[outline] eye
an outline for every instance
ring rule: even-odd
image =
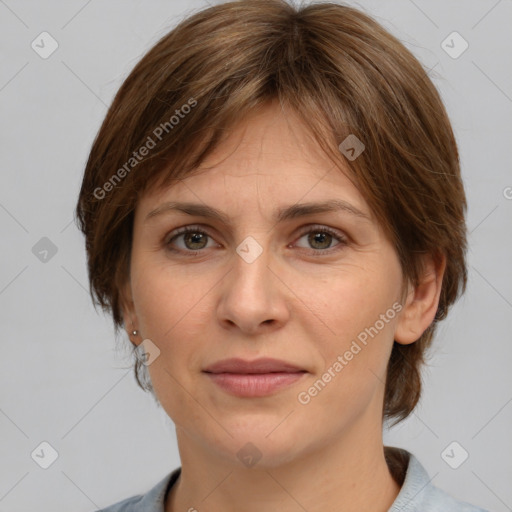
[[[306,242],[316,253],[331,252],[330,249],[338,250],[339,249],[347,244],[347,240],[345,236],[333,229],[323,226],[314,226],[308,228],[308,230],[303,232],[300,237],[299,240],[306,237]],[[333,246],[332,245],[334,240],[339,242]]]
[[[188,255],[194,255],[203,249],[208,248],[208,239],[212,240],[208,233],[196,226],[185,226],[187,227],[180,228],[173,232],[172,237],[167,240],[165,244],[168,249],[174,252],[188,253]],[[172,247],[173,243],[180,238],[185,245],[177,248]]]
[[[165,244],[166,248],[173,252],[185,254],[188,256],[198,255],[203,249],[211,248],[217,246],[212,237],[203,229],[198,226],[185,226],[176,230],[166,239]],[[310,226],[307,230],[303,231],[298,240],[307,237],[306,242],[315,254],[329,253],[340,249],[347,245],[348,241],[344,235],[333,229],[323,226]],[[338,242],[333,246],[333,240]],[[181,241],[181,246],[176,242]]]

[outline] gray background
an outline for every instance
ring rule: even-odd
[[[115,92],[142,54],[182,18],[206,5],[205,1],[50,1],[0,0],[0,108],[1,152],[0,225],[2,229],[0,259],[0,303],[2,347],[0,362],[0,512],[73,510],[87,512],[148,489],[179,463],[174,426],[152,399],[135,385],[127,349],[117,349],[110,320],[94,310],[88,295],[83,239],[73,222],[73,212],[89,148]],[[398,0],[394,1],[362,1],[359,5],[400,38],[431,72],[445,102],[458,139],[469,206],[469,283],[467,293],[440,327],[430,365],[424,374],[426,391],[419,406],[408,420],[385,435],[385,443],[410,449],[426,467],[435,484],[462,499],[498,512],[512,510],[512,375],[512,295],[511,260],[512,192],[511,157],[512,71],[510,65],[512,4],[511,0],[450,1]],[[469,43],[469,48],[455,60],[446,53],[440,43],[455,30]],[[451,469],[440,454],[455,440],[470,454],[458,469]],[[44,60],[30,46],[43,30],[49,32],[60,47]],[[45,471],[30,456],[46,440],[59,454],[57,460]],[[48,237],[58,250],[42,261],[38,241]],[[460,41],[449,44],[460,50]],[[460,447],[452,453],[460,458]]]

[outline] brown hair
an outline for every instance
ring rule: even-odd
[[[335,3],[319,3],[297,8],[282,0],[241,0],[210,7],[187,18],[150,49],[122,84],[96,137],[87,162],[76,211],[80,229],[85,234],[90,288],[93,302],[112,313],[116,333],[122,325],[122,289],[128,279],[134,212],[139,196],[153,187],[164,186],[192,174],[230,129],[242,116],[274,99],[291,107],[306,123],[319,145],[339,167],[349,168],[353,180],[396,249],[405,281],[417,284],[422,271],[423,255],[446,256],[447,261],[436,318],[416,342],[404,346],[395,342],[388,365],[383,416],[401,421],[412,412],[422,392],[420,370],[438,321],[446,317],[449,308],[466,288],[466,200],[460,173],[457,145],[443,103],[429,77],[415,57],[395,38],[369,16],[353,8]],[[338,147],[350,133],[365,143],[363,153],[354,160],[345,158]],[[136,381],[144,388],[138,376],[142,366],[137,359],[135,366]]]

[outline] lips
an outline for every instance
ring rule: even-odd
[[[262,358],[252,361],[248,361],[238,358],[233,358],[219,361],[207,367],[203,372],[217,374],[223,373],[240,374],[258,374],[281,373],[292,373],[305,372],[305,370],[285,361],[269,358]]]
[[[263,358],[251,361],[235,358],[215,362],[202,371],[223,391],[238,397],[251,398],[264,397],[275,393],[294,384],[303,379],[308,372],[295,365],[282,360]]]

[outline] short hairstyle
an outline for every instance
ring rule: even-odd
[[[76,209],[79,228],[85,234],[90,291],[93,302],[112,314],[116,334],[122,326],[123,289],[129,278],[134,212],[140,195],[191,175],[237,122],[252,111],[276,100],[292,109],[304,122],[316,142],[342,173],[346,172],[367,202],[382,229],[395,248],[403,272],[402,293],[407,282],[416,285],[423,269],[425,255],[430,255],[437,263],[444,254],[446,265],[436,317],[416,342],[404,345],[394,342],[387,370],[382,418],[400,422],[411,413],[421,396],[421,368],[438,322],[445,318],[450,307],[465,290],[467,278],[465,213],[467,208],[455,138],[441,98],[421,64],[403,44],[369,16],[349,6],[328,2],[295,7],[284,0],[239,0],[210,7],[185,18],[146,53],[120,87],[94,141],[87,162]],[[340,150],[340,143],[353,134],[364,144],[364,150],[357,159],[347,158]],[[136,357],[134,368],[138,385],[153,392],[150,382],[141,383],[141,371],[147,371]]]

